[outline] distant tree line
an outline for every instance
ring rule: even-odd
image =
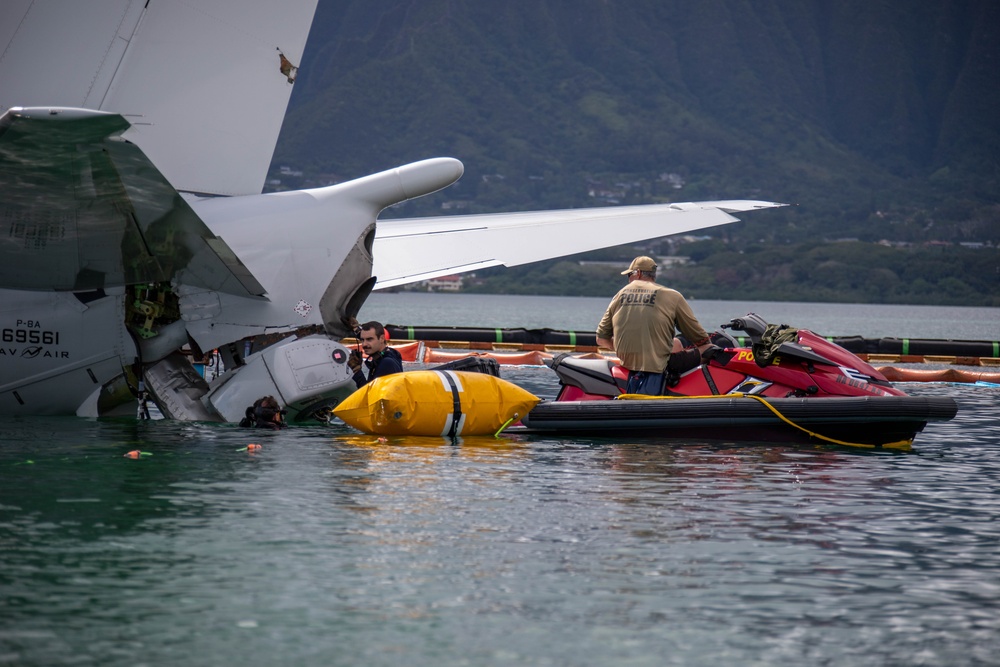
[[[960,246],[919,246],[899,248],[859,242],[811,243],[777,246],[760,244],[738,245],[708,239],[683,246],[683,253],[691,261],[661,269],[657,282],[677,289],[690,298],[859,303],[924,304],[1000,307],[1000,250],[993,248],[968,248]],[[542,262],[522,267],[491,269],[479,272],[464,291],[481,293],[610,296],[625,282],[619,271],[642,249],[620,247],[599,253]]]

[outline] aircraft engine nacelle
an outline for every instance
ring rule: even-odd
[[[322,334],[298,339],[287,339],[249,356],[244,366],[228,371],[211,384],[203,403],[209,404],[225,421],[238,422],[244,417],[246,408],[263,396],[271,395],[288,410],[287,420],[292,421],[305,420],[318,410],[334,406],[357,389],[347,362],[349,349]]]

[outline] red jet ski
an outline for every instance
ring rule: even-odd
[[[521,421],[525,431],[622,437],[632,435],[738,441],[824,442],[851,446],[907,448],[928,422],[951,420],[957,413],[957,405],[951,397],[911,397],[892,385],[880,372],[845,349],[808,330],[770,324],[752,312],[722,325],[722,329],[743,332],[751,344],[746,347],[725,331],[712,333],[713,347],[701,364],[669,380],[664,397],[625,396],[628,371],[613,361],[562,354],[547,362],[560,378],[560,389],[555,401],[542,401]]]

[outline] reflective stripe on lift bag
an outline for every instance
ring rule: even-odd
[[[461,401],[457,384],[454,377],[451,372],[446,371],[441,373],[447,381],[447,385],[451,389],[453,400],[453,412],[451,420],[451,424],[447,434],[448,437],[455,438],[459,430],[459,426],[462,418]]]

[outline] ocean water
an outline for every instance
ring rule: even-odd
[[[509,436],[446,440],[363,436],[342,425],[315,425],[259,434],[229,425],[64,418],[8,419],[0,429],[0,665],[751,665],[995,665],[1000,651],[1000,386],[907,383],[911,395],[952,395],[961,407],[956,420],[928,426],[907,454],[817,446]],[[914,329],[885,331],[849,306],[807,304],[793,324],[842,335],[995,338],[997,310],[901,310],[899,320]],[[368,304],[387,321],[404,324],[573,328],[576,300],[560,305],[544,298],[533,313],[522,299],[479,297],[480,320],[443,319],[451,294],[417,300],[416,311],[405,310],[401,294]],[[549,393],[556,383],[547,368],[503,368],[503,376],[538,393]],[[723,315],[724,319],[750,310],[780,320],[755,304]]]

